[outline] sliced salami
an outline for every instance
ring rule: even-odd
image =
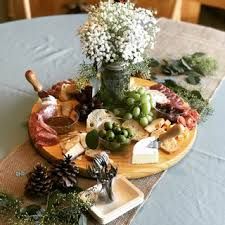
[[[176,122],[181,124],[190,129],[193,129],[197,124],[200,118],[200,116],[198,112],[190,107],[189,104],[184,101],[184,100],[171,90],[162,84],[158,84],[151,86],[151,88],[149,89],[156,90],[157,90],[164,94],[169,100],[169,103],[165,104],[157,104],[157,109],[161,112],[161,116],[166,117],[166,119],[168,119],[172,122]]]

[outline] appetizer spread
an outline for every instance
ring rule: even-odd
[[[62,155],[70,156],[74,159],[79,160],[85,160],[89,161],[102,152],[108,152],[110,157],[119,158],[124,154],[129,156],[129,163],[134,165],[158,164],[161,160],[161,156],[162,152],[169,155],[176,153],[181,147],[182,143],[188,136],[191,130],[195,128],[199,119],[199,114],[193,109],[181,98],[168,88],[161,84],[155,84],[151,86],[133,86],[125,95],[121,105],[117,105],[105,106],[98,95],[92,97],[92,86],[88,85],[83,90],[76,90],[76,84],[73,80],[68,80],[58,83],[48,90],[44,91],[40,83],[32,71],[27,71],[26,76],[27,80],[32,84],[39,97],[39,101],[35,106],[29,120],[29,133],[32,141],[37,148],[48,149],[53,149],[57,145],[57,151],[61,151]]]

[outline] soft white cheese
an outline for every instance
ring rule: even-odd
[[[49,96],[42,99],[42,105],[57,105],[57,101],[55,97],[50,95]]]
[[[152,147],[151,143],[155,141],[155,139],[154,137],[151,137],[143,139],[142,140],[136,143],[133,149],[132,163],[135,164],[141,164],[154,163],[158,163],[159,161],[159,154],[158,147]]]
[[[162,93],[160,91],[156,90],[148,90],[147,92],[151,95],[152,99],[152,102],[155,107],[156,103],[165,104],[169,102],[168,98]]]

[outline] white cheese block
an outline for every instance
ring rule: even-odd
[[[156,140],[155,139],[154,137],[151,137],[143,139],[142,140],[136,143],[133,149],[132,163],[135,164],[141,164],[154,163],[158,163],[159,161],[159,153],[158,148],[151,147],[151,143]]]

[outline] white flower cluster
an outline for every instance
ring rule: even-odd
[[[149,46],[153,49],[156,35],[159,30],[157,26],[157,21],[153,15],[152,11],[141,8],[135,8],[135,5],[131,3],[116,3],[100,2],[99,7],[93,6],[90,11],[88,21],[80,28],[80,35],[83,51],[87,57],[96,62],[109,63],[117,61],[124,61],[130,63],[137,63],[143,61],[145,49]]]

